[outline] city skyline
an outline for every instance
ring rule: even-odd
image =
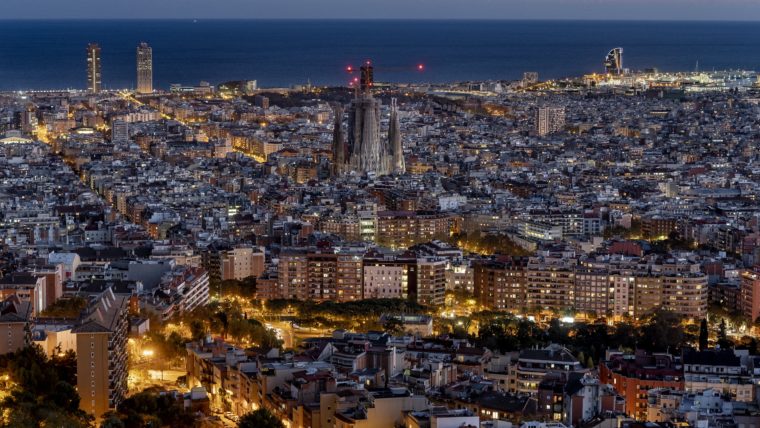
[[[279,2],[266,1],[222,0],[216,4],[221,6],[209,11],[206,3],[199,0],[168,0],[158,3],[145,0],[113,2],[106,8],[94,0],[78,0],[64,4],[51,0],[43,0],[31,3],[21,0],[8,0],[5,19],[238,19],[437,19],[540,20],[544,19],[595,20],[643,20],[760,21],[760,4],[747,0],[726,0],[718,4],[704,0],[669,0],[665,2],[652,0],[542,0],[538,1],[518,0],[476,0],[472,1],[448,0],[417,0],[412,2],[399,0],[352,2],[341,0],[329,0],[317,3],[300,0],[290,0]]]
[[[310,80],[313,84],[344,85],[349,80],[343,69],[348,65],[370,59],[383,66],[382,81],[435,83],[474,79],[518,79],[524,71],[538,71],[543,77],[558,78],[605,70],[600,58],[614,47],[625,47],[625,67],[635,71],[653,67],[665,71],[694,70],[697,62],[702,70],[755,69],[760,60],[752,49],[760,25],[753,23],[674,23],[670,25],[651,23],[516,21],[511,24],[488,20],[472,26],[468,21],[347,21],[337,23],[341,31],[327,21],[198,21],[8,21],[3,25],[4,37],[0,38],[0,55],[4,60],[4,67],[0,68],[0,90],[81,88],[84,83],[82,77],[82,46],[96,41],[102,49],[103,88],[137,88],[135,65],[135,46],[146,41],[155,52],[152,71],[154,89],[167,89],[172,83],[193,84],[203,81],[217,84],[230,80],[257,80],[260,87],[285,87]],[[286,58],[298,58],[310,67],[301,67]],[[426,65],[422,73],[415,67],[419,64]],[[555,55],[543,55],[546,49],[552,50]]]

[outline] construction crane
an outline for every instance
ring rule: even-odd
[[[370,90],[373,85],[374,87],[374,73],[375,67],[370,60],[366,60],[358,69],[352,65],[346,66],[345,71],[349,74],[353,75],[358,72],[359,76],[355,76],[350,82],[349,85],[355,88],[358,94],[359,91],[364,92]],[[408,67],[381,67],[380,71],[410,71],[414,70],[420,72],[425,72],[425,65],[421,63],[417,64],[412,70]]]

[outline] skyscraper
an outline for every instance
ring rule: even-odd
[[[537,118],[536,122],[537,132],[539,136],[543,136],[564,130],[565,123],[565,109],[560,107],[540,107],[537,113]]]
[[[96,43],[90,43],[87,47],[87,63],[88,91],[92,93],[98,93],[101,89],[101,47]]]
[[[605,70],[608,74],[623,74],[624,71],[623,66],[623,49],[619,47],[611,50],[607,55],[604,62]]]
[[[374,83],[373,68],[369,62],[361,67],[361,76],[355,99],[351,103],[348,112],[348,130],[347,137],[343,134],[342,125],[342,108],[336,108],[335,128],[333,141],[334,163],[334,172],[338,174],[352,171],[362,174],[386,175],[395,172],[403,172],[403,155],[401,151],[401,141],[395,102],[391,109],[391,121],[387,140],[383,141],[380,135],[380,100],[374,98],[371,91]],[[402,164],[401,170],[395,167]]]
[[[147,43],[143,42],[137,47],[136,54],[137,78],[137,92],[141,94],[148,94],[153,92],[153,75],[152,52],[152,48]]]

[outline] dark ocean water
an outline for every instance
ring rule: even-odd
[[[376,79],[382,81],[431,82],[518,78],[525,71],[538,71],[542,77],[564,77],[602,70],[602,59],[610,48],[623,46],[625,66],[634,69],[654,67],[667,71],[693,70],[698,60],[700,69],[760,69],[760,23],[548,21],[157,21],[0,21],[0,90],[78,88],[86,87],[85,47],[88,42],[97,42],[102,46],[103,84],[105,88],[129,88],[135,85],[135,47],[141,41],[149,42],[154,50],[154,75],[157,87],[167,89],[170,83],[195,84],[203,79],[215,84],[226,80],[257,79],[260,86],[271,87],[310,81],[315,84],[344,84],[349,80],[344,68],[370,58],[376,65]],[[424,73],[416,72],[416,65],[425,64]]]

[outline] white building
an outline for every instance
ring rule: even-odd
[[[81,260],[78,254],[74,253],[57,253],[53,252],[48,255],[48,262],[52,264],[62,264],[63,266],[64,280],[73,279],[78,268],[81,264]]]
[[[241,280],[248,277],[259,277],[264,270],[265,260],[265,254],[259,247],[237,247],[228,252],[222,262],[221,269],[221,275],[222,279],[232,279]]]
[[[518,225],[518,233],[524,238],[535,239],[543,241],[553,241],[562,239],[563,235],[562,226],[530,221],[521,221]]]
[[[460,195],[451,195],[447,196],[442,196],[438,198],[439,209],[442,211],[450,211],[455,210],[467,203],[467,197]]]
[[[364,266],[363,269],[364,276],[363,281],[363,297],[366,299],[389,298],[400,298],[405,287],[403,282],[407,281],[403,266],[381,265],[379,266]]]

